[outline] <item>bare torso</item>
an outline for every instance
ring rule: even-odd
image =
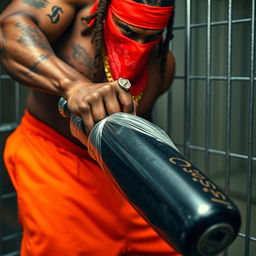
[[[89,79],[92,79],[93,69],[93,62],[95,51],[95,46],[91,42],[91,34],[84,36],[80,35],[83,28],[81,21],[81,17],[87,16],[91,7],[89,6],[80,9],[75,18],[73,23],[63,35],[51,44],[56,53],[60,58],[73,67]],[[31,113],[36,117],[74,142],[80,144],[71,134],[69,128],[69,120],[62,118],[57,109],[59,97],[38,91],[34,90],[31,90],[28,96],[27,103],[27,107],[30,113]],[[137,114],[142,116],[149,113],[151,110],[152,105],[159,92],[158,84],[159,86],[159,74],[156,73],[154,66],[150,65],[149,80],[147,87],[144,91],[143,97],[138,108]],[[105,82],[105,75],[103,65],[101,65],[97,73],[97,82]],[[151,63],[155,63],[153,60]]]

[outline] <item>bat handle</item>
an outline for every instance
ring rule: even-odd
[[[59,99],[58,106],[58,110],[62,117],[67,118],[71,118],[72,113],[69,110],[67,105],[67,101],[62,97]]]
[[[61,116],[65,118],[69,118],[71,120],[71,124],[70,127],[73,135],[83,142],[84,140],[85,142],[86,131],[83,121],[81,118],[81,117],[74,115],[76,114],[71,113],[69,109],[68,108],[67,102],[62,96],[59,100],[58,105],[58,109]],[[87,142],[84,144],[87,145]],[[87,141],[87,138],[86,140]]]

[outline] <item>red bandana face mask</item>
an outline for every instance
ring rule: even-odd
[[[151,42],[142,44],[135,41],[122,34],[116,25],[113,19],[113,14],[122,21],[130,25],[142,28],[160,30],[165,28],[173,12],[173,6],[163,7],[150,6],[138,3],[132,0],[111,0],[105,20],[104,31],[105,46],[110,65],[111,73],[115,80],[120,77],[129,79],[132,85],[130,90],[133,96],[139,94],[146,86],[148,78],[148,67],[147,65],[150,52],[155,45],[160,41],[161,37]]]
[[[159,40],[144,44],[141,44],[123,35],[119,30],[114,23],[111,12],[107,16],[104,34],[106,51],[109,59],[110,67],[112,76],[115,80],[120,77],[129,79],[132,85],[131,90],[132,95],[137,95],[145,88],[147,80],[147,64],[149,53],[152,48]],[[141,86],[137,86],[138,83]]]

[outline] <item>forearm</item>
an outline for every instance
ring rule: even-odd
[[[1,22],[0,39],[0,47],[1,61],[8,74],[17,81],[24,85],[53,94],[60,95],[65,97],[68,87],[73,82],[81,80],[85,82],[89,80],[57,57],[53,51],[47,39],[33,21],[33,20],[24,15],[14,15],[16,16],[6,18]]]

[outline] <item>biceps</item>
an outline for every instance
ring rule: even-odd
[[[70,24],[74,17],[75,12],[75,8],[71,5],[66,3],[62,0],[14,0],[3,13],[1,16],[3,17],[17,14],[21,14],[29,16],[46,36],[50,41],[55,39],[65,31],[65,30]]]

